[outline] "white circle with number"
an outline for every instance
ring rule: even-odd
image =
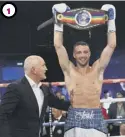
[[[16,6],[14,4],[6,3],[8,4],[4,4],[2,10],[3,15],[8,18],[9,18],[13,17],[16,13]]]

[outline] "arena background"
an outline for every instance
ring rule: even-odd
[[[23,70],[23,61],[25,57],[32,54],[36,54],[41,56],[45,59],[48,68],[47,77],[46,81],[52,82],[53,81],[63,81],[63,75],[59,65],[55,51],[53,45],[53,24],[44,29],[38,32],[36,29],[39,24],[43,22],[52,17],[51,8],[53,4],[58,2],[51,2],[47,1],[35,2],[31,2],[13,2],[17,7],[17,13],[15,17],[11,19],[5,19],[0,13],[0,73],[0,82],[2,83],[11,82],[16,80],[20,78],[24,75]],[[116,27],[117,25],[117,46],[116,50],[111,59],[110,63],[105,72],[104,78],[125,78],[125,45],[124,28],[125,22],[124,13],[125,1],[110,1],[106,2],[106,1],[101,2],[97,1],[84,1],[86,2],[81,1],[77,2],[67,1],[66,3],[72,8],[76,8],[86,6],[84,7],[89,7],[96,8],[100,9],[101,5],[109,3],[115,5],[117,12]],[[92,52],[92,56],[90,62],[91,65],[94,60],[98,59],[100,55],[101,51],[102,51],[106,44],[106,40],[107,30],[106,25],[100,27],[92,29],[91,32],[91,38],[90,40],[88,31],[81,31],[75,30],[66,26],[64,32],[64,44],[66,47],[70,58],[73,62],[72,53],[72,45],[76,42],[80,40],[86,41],[90,44]],[[104,89],[109,91],[114,98],[117,91],[124,90],[119,82],[118,84],[104,84],[102,91],[102,98]],[[61,90],[65,94],[68,100],[66,89],[62,87],[53,87],[53,91]],[[1,96],[5,92],[5,88],[0,88],[0,92]],[[4,2],[0,2],[1,7]]]

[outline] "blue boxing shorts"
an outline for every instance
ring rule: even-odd
[[[68,111],[68,114],[65,125],[65,132],[64,137],[107,137],[108,129],[107,131],[107,126],[106,122],[105,122],[102,114],[102,110],[100,109],[94,108],[96,109],[80,108],[74,108],[70,107]]]

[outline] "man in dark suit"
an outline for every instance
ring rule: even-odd
[[[52,108],[52,113],[54,118],[55,118],[54,122],[65,122],[66,117],[65,119],[64,115],[63,117],[62,110],[57,110],[59,109]],[[64,126],[63,125],[61,126],[53,126],[53,137],[64,137]]]
[[[44,61],[40,56],[37,56],[33,55],[35,56],[30,56],[25,59],[24,64],[24,69],[25,75],[22,79],[11,84],[7,87],[7,91],[6,92],[3,96],[1,100],[0,109],[0,137],[6,137],[6,132],[8,131],[4,131],[3,126],[4,128],[4,124],[7,120],[9,129],[8,132],[8,137],[42,137],[42,125],[44,117],[45,112],[48,105],[52,107],[55,107],[59,109],[67,110],[70,104],[71,103],[67,102],[61,101],[52,94],[47,86],[41,85],[40,86],[40,81],[46,79],[46,75],[45,74],[47,70],[47,69],[46,65]]]
[[[52,108],[52,119],[53,123],[64,122],[65,122],[66,118],[66,117],[63,116],[62,110],[57,110],[59,109]],[[53,126],[52,129],[53,133],[53,137],[64,137],[64,125],[60,125],[62,126]],[[46,127],[47,136],[46,134],[45,137],[50,137],[50,127]],[[50,120],[46,119],[46,123],[47,122]]]
[[[123,118],[124,120],[125,116],[125,103],[123,102],[118,102],[116,103],[112,103],[109,108],[108,114],[110,119],[122,119]],[[120,135],[120,126],[121,122],[114,122],[116,123],[109,124],[109,131],[111,136],[115,136]],[[121,92],[118,92],[116,96],[118,97],[116,98],[124,98],[124,95],[122,94],[122,90]]]

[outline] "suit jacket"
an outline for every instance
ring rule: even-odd
[[[44,95],[44,99],[43,106],[41,111],[41,115],[39,118],[39,111],[37,101],[32,89],[29,83],[25,77],[18,81],[17,81],[9,85],[5,94],[3,95],[2,100],[0,106],[0,137],[6,137],[5,134],[7,131],[4,130],[3,126],[6,120],[8,123],[9,130],[8,133],[8,137],[39,137],[39,130],[41,126],[41,130],[43,129],[42,126],[43,121],[47,106],[54,107],[58,109],[67,110],[69,109],[70,104],[69,102],[65,102],[57,98],[51,93],[49,88],[43,85],[42,88],[41,86]]]
[[[55,126],[55,128],[53,132],[53,137],[64,137],[64,125],[60,126]],[[50,137],[50,127],[46,127],[47,136],[46,134],[44,137]],[[63,115],[60,120],[57,122],[65,122],[66,119]],[[49,120],[45,121],[48,122],[48,121]]]
[[[110,119],[117,119],[117,103],[112,103],[109,108],[108,114]],[[116,136],[120,134],[119,128],[119,124],[117,125],[112,124],[114,123],[110,123],[109,126],[109,132],[111,136]],[[123,106],[125,110],[125,103],[123,103]]]
[[[112,103],[109,108],[108,115],[110,119],[116,119],[117,117],[117,103]],[[125,103],[123,103],[123,106],[125,110]]]
[[[56,126],[53,132],[53,137],[64,137],[64,125],[62,126]],[[62,116],[60,120],[58,121],[61,122],[65,122],[65,120],[66,118]]]

